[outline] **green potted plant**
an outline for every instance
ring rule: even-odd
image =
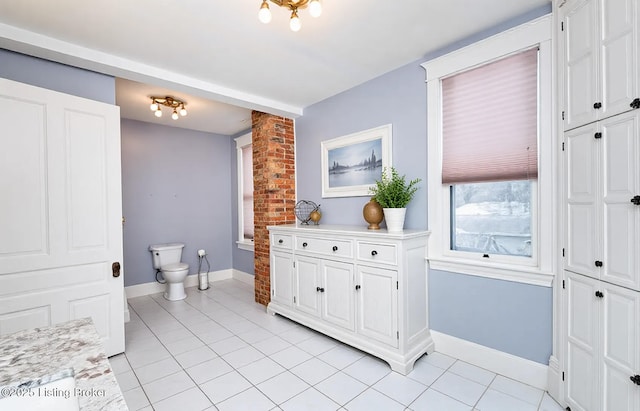
[[[407,183],[405,175],[400,176],[395,167],[385,168],[380,180],[376,180],[375,186],[370,187],[370,192],[375,200],[382,206],[387,226],[388,232],[401,232],[403,229],[406,211],[406,207],[413,197],[418,189],[417,184],[422,180],[418,178],[408,181]]]

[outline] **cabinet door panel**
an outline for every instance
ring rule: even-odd
[[[595,410],[600,407],[598,402],[599,392],[598,375],[599,371],[598,360],[599,356],[598,347],[599,317],[596,302],[597,281],[578,275],[570,273],[567,276],[568,288],[568,305],[569,313],[568,317],[567,364],[568,377],[567,390],[567,398],[572,410]]]
[[[638,387],[631,381],[629,377],[638,373],[640,369],[640,328],[638,319],[640,318],[640,298],[638,293],[627,289],[601,283],[604,289],[603,308],[603,328],[604,338],[603,343],[604,359],[603,382],[604,396],[602,409],[606,411],[622,410],[626,411],[637,410],[640,405],[638,401]]]
[[[596,120],[597,112],[592,105],[598,100],[597,86],[597,67],[598,61],[596,10],[596,1],[574,2],[575,6],[569,9],[568,5],[559,10],[566,13],[564,20],[565,32],[565,69],[566,95],[565,108],[566,112],[565,131]]]
[[[594,123],[565,133],[566,139],[566,151],[565,172],[567,180],[567,238],[568,254],[565,260],[565,269],[597,278],[599,274],[594,264],[595,260],[600,260],[598,239],[601,232],[599,217],[598,167],[599,159],[598,140],[593,137],[598,129]]]
[[[354,323],[354,286],[353,282],[354,272],[353,265],[351,264],[329,261],[324,261],[322,271],[322,280],[324,291],[322,294],[322,313],[323,319],[341,327],[354,331]]]
[[[640,289],[640,277],[638,259],[639,223],[639,207],[631,203],[630,199],[640,192],[640,186],[638,173],[640,169],[638,165],[640,148],[638,144],[639,134],[640,112],[634,111],[611,118],[602,121],[603,149],[603,190],[604,208],[603,212],[604,236],[604,264],[601,279],[622,286],[638,290]]]
[[[397,291],[396,285],[397,279],[397,272],[369,267],[358,267],[357,284],[361,286],[357,292],[357,333],[364,335],[394,347],[398,346],[397,334],[398,330]]]
[[[293,299],[293,290],[292,255],[288,253],[271,252],[272,278],[271,277],[272,301],[291,307]]]
[[[630,102],[638,96],[638,44],[636,17],[637,0],[618,0],[614,1],[601,1],[600,4],[602,16],[601,43],[600,49],[601,61],[602,112],[599,118],[606,118],[630,110]]]
[[[303,312],[317,316],[320,316],[320,292],[316,290],[321,285],[320,276],[320,260],[301,257],[296,257],[295,266],[295,308]]]

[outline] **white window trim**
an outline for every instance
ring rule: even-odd
[[[427,93],[428,142],[428,217],[431,234],[429,239],[428,260],[431,268],[453,272],[550,287],[554,276],[553,263],[557,242],[554,230],[556,219],[554,208],[557,198],[556,180],[557,170],[553,145],[555,140],[553,111],[555,107],[555,100],[552,86],[555,82],[551,44],[551,14],[534,20],[422,64],[426,71]],[[450,228],[449,187],[442,184],[441,78],[507,56],[535,46],[539,46],[540,84],[539,107],[539,168],[537,191],[531,199],[536,202],[537,222],[536,227],[532,227],[532,238],[535,242],[532,258],[525,264],[511,258],[492,256],[492,261],[488,261],[477,254],[450,251]]]
[[[244,239],[244,227],[243,223],[244,219],[243,202],[243,168],[242,149],[252,143],[252,133],[250,132],[235,139],[237,156],[237,176],[238,200],[237,204],[238,220],[238,239],[236,243],[239,249],[254,252],[254,242],[249,240]]]

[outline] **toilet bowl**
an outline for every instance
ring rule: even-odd
[[[182,251],[184,244],[180,243],[170,243],[166,244],[151,245],[149,248],[152,254],[154,268],[161,273],[166,282],[166,288],[164,296],[167,300],[174,301],[181,300],[187,297],[184,288],[184,282],[189,271],[188,264],[180,262]]]
[[[162,275],[166,282],[167,287],[164,296],[167,300],[173,301],[185,299],[186,295],[184,289],[184,282],[189,271],[189,266],[185,263],[176,263],[162,266],[161,271]]]

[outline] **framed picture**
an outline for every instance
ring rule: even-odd
[[[391,167],[392,131],[392,125],[390,124],[321,142],[322,186],[322,198],[339,197],[366,196],[370,195],[369,188],[374,185],[376,180],[380,179],[384,167]]]

